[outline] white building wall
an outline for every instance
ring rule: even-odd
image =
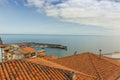
[[[112,55],[103,55],[110,58],[112,58]]]
[[[20,59],[24,58],[24,55],[22,54],[13,54],[13,59]]]
[[[2,48],[0,48],[0,63],[2,60]]]
[[[0,63],[2,60],[3,56],[2,56],[4,53],[4,49],[2,48],[0,48]]]
[[[120,54],[112,54],[112,58],[120,58]]]
[[[103,55],[110,58],[120,59],[120,54],[111,54],[107,55]]]

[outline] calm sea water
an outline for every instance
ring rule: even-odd
[[[34,42],[47,43],[51,43],[64,45],[68,47],[68,48],[67,52],[66,50],[51,48],[45,48],[46,51],[48,55],[56,55],[61,57],[71,55],[76,51],[79,53],[85,52],[88,51],[96,53],[99,53],[99,49],[102,49],[102,52],[103,54],[106,53],[118,51],[120,51],[120,36],[84,36],[62,35],[0,35],[1,36],[3,41],[5,42],[3,43],[10,43],[25,42]]]

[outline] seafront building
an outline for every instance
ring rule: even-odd
[[[38,51],[30,47],[28,47],[24,45],[10,44],[3,44],[3,42],[1,38],[0,39],[0,55],[1,59],[0,57],[0,62],[8,60],[21,59],[25,58],[38,57],[45,57],[46,56],[46,52],[44,51]]]
[[[37,53],[37,51],[32,48],[29,47],[20,48],[19,46],[18,49],[14,49],[14,48],[13,49],[10,49],[10,48],[4,48],[5,51],[5,53],[4,53],[4,58],[5,58],[5,60],[12,60],[12,59],[22,59],[23,58],[35,57]],[[15,47],[16,48],[16,47]]]
[[[0,55],[1,59],[0,57],[0,62],[9,60],[20,59],[29,58],[38,57],[46,59],[55,59],[59,57],[53,56],[48,56],[46,55],[46,51],[44,50],[40,50],[38,51],[32,48],[22,44],[3,44],[3,42],[1,38],[0,39]]]
[[[120,61],[120,52],[115,52],[111,53],[107,53],[102,55],[113,59],[118,60]]]
[[[30,47],[21,47],[17,45],[13,44],[15,45],[11,44],[13,45],[9,44],[11,45],[5,47],[4,50],[3,56],[5,61],[8,60],[21,59],[27,58],[38,57],[42,57],[40,58],[47,56],[45,51],[40,50],[42,51],[38,51]]]
[[[2,45],[0,45],[0,62],[4,61],[3,60],[4,48],[4,46]]]
[[[2,57],[4,52],[3,45],[2,47],[3,42],[0,36],[0,63],[2,61]]]

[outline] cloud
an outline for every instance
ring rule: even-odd
[[[32,6],[36,7],[37,11],[39,12],[43,12],[48,16],[55,18],[58,20],[65,22],[74,23],[81,24],[79,25],[96,26],[103,27],[108,29],[117,30],[119,29],[120,30],[120,0],[25,0],[27,1],[23,0],[21,1],[27,2],[26,5],[28,6]],[[11,0],[0,0],[0,4],[8,3],[9,1],[13,1]],[[19,4],[17,0],[14,0],[14,2],[17,6]]]
[[[49,16],[50,16],[55,18],[61,21],[73,23],[76,23],[82,25],[99,26],[111,29],[120,29],[120,1],[118,0],[27,0],[29,6],[33,6],[36,7],[39,12],[44,11],[48,17]]]

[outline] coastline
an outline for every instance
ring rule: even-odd
[[[11,44],[24,45],[30,47],[34,47],[34,48],[38,47],[43,48],[56,48],[60,49],[67,50],[67,46],[65,46],[58,44],[53,44],[43,43],[31,42],[23,42],[19,43],[11,43]]]

